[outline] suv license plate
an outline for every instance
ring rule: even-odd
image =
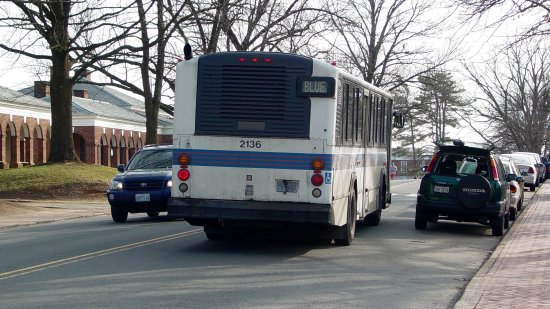
[[[297,192],[298,182],[299,181],[283,180],[276,180],[276,191],[279,192],[284,192],[295,193]]]
[[[135,201],[138,202],[149,202],[150,200],[150,194],[148,193],[144,194],[136,194],[135,197]]]
[[[433,191],[437,193],[449,193],[449,187],[447,186],[436,186],[438,185],[434,186],[434,187]]]

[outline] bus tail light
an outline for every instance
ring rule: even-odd
[[[311,178],[311,183],[315,186],[321,186],[323,184],[324,180],[322,175],[320,174],[313,174]]]
[[[190,177],[190,173],[189,170],[184,168],[185,169],[180,169],[178,172],[178,178],[183,181],[187,181]]]
[[[183,153],[178,156],[178,163],[183,166],[185,166],[189,165],[190,161],[190,158],[188,154],[184,153]]]
[[[316,159],[312,161],[312,167],[314,171],[321,171],[324,167],[324,163],[323,161],[319,159]]]

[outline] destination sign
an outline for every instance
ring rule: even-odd
[[[311,77],[309,78],[301,78],[299,81],[299,95],[303,96],[312,97],[330,97],[334,96],[335,82],[333,78],[325,77]]]

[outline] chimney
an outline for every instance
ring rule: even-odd
[[[86,100],[89,96],[88,90],[83,89],[81,90],[73,90],[73,94],[75,97],[86,98]]]
[[[49,82],[43,81],[35,81],[34,84],[34,97],[37,98],[42,98],[50,95],[50,86]]]

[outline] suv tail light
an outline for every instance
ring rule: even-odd
[[[512,193],[516,193],[517,191],[517,187],[514,185],[510,185],[510,189]]]
[[[499,180],[499,176],[498,171],[496,167],[496,164],[494,159],[491,159],[490,162],[491,171],[492,175],[492,179],[497,181]]]
[[[427,168],[426,173],[432,173],[439,158],[439,153],[436,153],[432,158],[430,163]]]
[[[534,174],[535,172],[533,168],[531,167],[529,167],[528,173],[530,174]]]

